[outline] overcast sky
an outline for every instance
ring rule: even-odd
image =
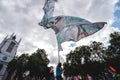
[[[56,37],[54,31],[50,29],[46,30],[41,26],[38,25],[38,24],[41,20],[44,14],[43,12],[44,0],[0,0],[0,42],[1,42],[3,38],[7,35],[14,33],[17,35],[17,39],[18,41],[21,37],[22,39],[22,40],[18,49],[17,55],[21,55],[23,53],[30,53],[30,54],[37,50],[38,48],[45,49],[52,64],[57,62],[57,44]],[[116,31],[120,31],[120,0],[58,0],[58,1],[55,6],[55,9],[54,16],[60,15],[64,15],[80,17],[90,21],[91,22],[96,22],[103,21],[108,23],[103,29],[96,33],[90,36],[83,39],[82,39],[76,43],[72,42],[67,42],[62,44],[64,51],[60,52],[62,62],[63,61],[65,60],[65,55],[69,53],[70,50],[74,50],[75,47],[82,45],[86,45],[95,40],[96,41],[100,41],[104,43],[106,45],[108,45],[109,38],[109,34],[112,32]]]

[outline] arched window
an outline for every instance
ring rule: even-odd
[[[6,51],[10,53],[11,53],[12,49],[14,48],[15,44],[14,42],[11,42],[9,46]]]

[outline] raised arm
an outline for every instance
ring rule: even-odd
[[[44,12],[44,15],[40,23],[38,24],[40,25],[47,28],[48,19],[52,17],[53,17],[53,15],[55,3],[57,0],[45,0],[45,3],[43,8]]]

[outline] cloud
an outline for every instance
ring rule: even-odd
[[[89,0],[91,1],[86,0],[82,1],[84,0],[73,0],[75,1],[69,0],[61,0],[55,5],[57,6],[56,9],[57,9],[55,13],[57,15],[61,15],[63,14],[72,16],[76,16],[81,17],[93,22],[100,21],[104,21],[102,20],[107,21],[110,19],[113,18],[114,6],[117,1],[118,0],[108,0],[110,1],[106,0],[108,1],[100,0]]]
[[[17,37],[18,38],[22,38],[22,40],[18,49],[18,51],[17,55],[19,55],[23,53],[33,53],[38,48],[45,49],[51,61],[51,63],[57,63],[57,43],[55,35],[53,30],[50,29],[46,30],[41,26],[38,25],[44,14],[42,9],[44,4],[44,1],[42,0],[0,0],[0,40],[6,36],[12,34],[13,32],[16,33]],[[108,23],[105,28],[102,29],[102,30],[95,34],[80,40],[81,41],[77,42],[77,46],[88,43],[94,38],[94,40],[101,41],[108,41],[108,35],[112,32],[114,32],[111,30],[120,30],[118,29],[110,26],[110,25],[114,20],[113,14],[115,9],[114,10],[115,2],[116,4],[117,0],[75,0],[58,0],[58,1],[56,4],[55,9],[54,16],[59,15],[64,15],[75,16],[83,18],[88,20],[92,22],[106,21]],[[65,57],[65,56],[71,49],[72,48],[68,48],[69,43],[66,44],[63,44],[64,50],[63,52],[59,52],[63,59],[61,60],[64,61]],[[66,45],[66,47],[64,47],[64,45]]]

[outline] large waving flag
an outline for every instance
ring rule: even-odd
[[[65,42],[66,41],[75,41],[75,42],[80,40],[80,39],[88,36],[95,33],[96,32],[103,28],[106,23],[107,22],[100,22],[92,23],[84,19],[78,17],[68,16],[59,16],[53,17],[53,15],[55,3],[56,0],[46,0],[45,4],[43,8],[44,9],[44,13],[45,13],[43,18],[41,22],[39,24],[45,28],[48,29],[48,28],[52,28],[55,32],[58,44],[58,50],[60,51],[62,50],[61,43]]]

